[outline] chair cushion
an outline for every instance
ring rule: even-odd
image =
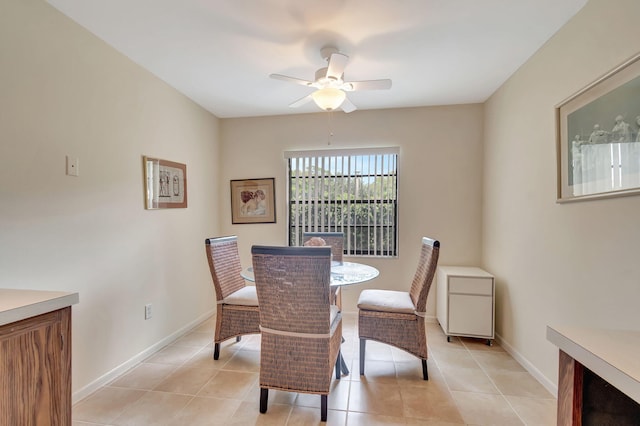
[[[361,292],[357,305],[358,309],[387,312],[404,313],[415,313],[415,307],[408,292],[372,289],[368,289]]]
[[[223,303],[233,305],[258,306],[258,300],[255,286],[245,286],[226,297],[223,301]]]

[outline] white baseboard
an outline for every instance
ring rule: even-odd
[[[190,323],[144,350],[128,360],[72,394],[72,404],[75,404],[93,393],[100,388],[137,365],[145,359],[164,348],[164,347],[183,336],[209,318],[215,313],[215,308]]]
[[[519,363],[540,383],[553,395],[557,397],[557,385],[546,378],[540,371],[497,333],[496,334],[496,339],[502,348],[514,358]]]

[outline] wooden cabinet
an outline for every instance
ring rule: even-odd
[[[437,318],[449,341],[451,336],[459,336],[485,338],[489,345],[494,336],[494,296],[495,292],[494,277],[482,269],[474,267],[439,266],[437,272]]]
[[[13,319],[0,322],[0,426],[40,426],[44,425],[67,426],[71,425],[71,306],[58,307],[48,312],[47,301],[38,300],[35,304],[24,304],[19,300],[19,307],[0,312],[0,315],[17,316],[24,319]],[[4,296],[22,298],[22,293],[1,290]],[[0,304],[10,305],[11,301],[6,297]],[[71,303],[77,300],[77,294],[70,296]],[[65,304],[54,299],[54,303]],[[32,291],[28,296],[34,296]],[[26,316],[21,314],[28,311]]]
[[[71,395],[70,372],[71,368],[70,337],[70,323],[71,307],[59,310],[5,325],[0,328],[0,414],[0,425],[71,425],[70,403]]]
[[[640,364],[638,360],[638,351],[640,347],[640,332],[635,330],[614,330],[568,326],[547,326],[547,339],[559,347],[559,364],[557,410],[557,426],[609,425],[638,425],[640,417]]]

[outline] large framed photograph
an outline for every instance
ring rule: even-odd
[[[275,197],[274,178],[231,180],[231,198],[232,224],[261,223],[276,223],[275,206]]]
[[[573,201],[636,194],[640,193],[640,53],[591,84],[556,107],[557,131],[558,184],[557,193],[558,202]]]
[[[187,208],[187,177],[185,164],[144,156],[143,162],[145,185],[145,205],[146,209]]]

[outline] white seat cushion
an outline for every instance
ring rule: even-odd
[[[258,300],[255,286],[246,286],[238,290],[226,297],[223,301],[223,303],[233,305],[258,306]]]
[[[415,307],[408,292],[372,289],[362,290],[359,298],[357,306],[360,309],[376,311],[402,313],[415,313]]]

